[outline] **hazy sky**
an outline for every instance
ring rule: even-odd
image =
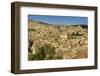
[[[67,24],[65,25],[70,24],[84,24],[88,25],[88,17],[83,17],[69,16],[57,16],[43,15],[28,15],[28,19],[31,20],[41,21],[42,22],[52,24]]]

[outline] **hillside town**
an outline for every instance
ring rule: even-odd
[[[35,21],[33,21],[29,20],[28,23],[28,60],[46,60],[63,59],[74,59],[87,58],[88,56],[88,26],[86,25],[55,25],[41,22]]]

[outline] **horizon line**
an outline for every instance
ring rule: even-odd
[[[87,24],[59,24],[49,23],[37,20],[29,19],[27,20],[29,21],[33,21],[42,23],[52,25],[64,25],[68,26],[73,25],[89,25]]]

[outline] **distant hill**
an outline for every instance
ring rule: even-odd
[[[72,24],[74,25],[70,24],[72,25],[68,24],[64,25],[65,24],[61,25],[59,23],[59,26],[76,26],[74,27],[78,26],[82,26],[80,27],[88,29],[88,25],[84,24]],[[29,20],[29,22],[34,22],[40,24],[46,25],[50,25],[53,26],[51,25],[55,26],[53,25],[58,26],[58,24],[51,24],[44,22],[32,20]]]

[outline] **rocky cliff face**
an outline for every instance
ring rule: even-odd
[[[28,39],[29,43],[28,54],[28,59],[31,60],[40,60],[61,59],[74,59],[83,58],[87,58],[88,52],[88,36],[87,29],[88,29],[86,25],[82,26],[83,25],[68,25],[70,26],[62,25],[53,25],[40,22],[33,21],[29,21],[28,24]]]

